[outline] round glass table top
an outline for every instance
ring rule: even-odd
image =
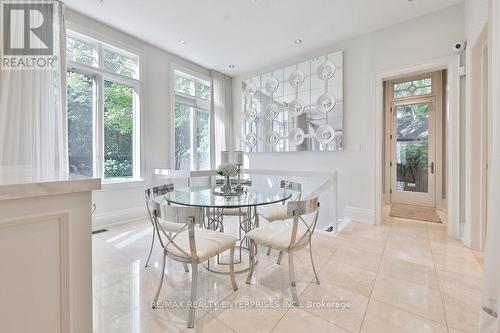
[[[217,208],[234,208],[265,205],[286,201],[291,198],[292,193],[283,189],[276,189],[253,186],[246,188],[246,192],[240,195],[228,196],[224,196],[213,193],[213,187],[198,187],[175,190],[156,197],[152,200],[161,204],[168,203],[186,206]]]

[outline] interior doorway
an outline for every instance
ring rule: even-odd
[[[443,205],[445,182],[445,169],[443,161],[446,147],[445,142],[445,126],[443,126],[443,111],[445,107],[445,84],[446,70],[401,77],[384,82],[385,109],[384,114],[384,186],[385,190],[384,200],[386,204],[398,204],[441,209]]]

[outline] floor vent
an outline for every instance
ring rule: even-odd
[[[324,231],[329,232],[333,232],[334,231],[334,227],[332,226],[329,227]]]
[[[92,231],[92,235],[98,234],[109,231],[106,229],[100,229],[98,230]]]

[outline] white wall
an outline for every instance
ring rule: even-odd
[[[237,146],[240,142],[241,106],[242,101],[241,88],[242,80],[259,73],[295,63],[317,55],[344,49],[344,96],[345,100],[344,117],[344,151],[334,152],[256,153],[249,154],[250,168],[267,168],[275,166],[291,170],[324,171],[338,171],[338,200],[340,217],[358,219],[373,220],[375,205],[375,106],[376,76],[379,72],[412,66],[431,60],[453,55],[452,46],[455,41],[465,39],[464,4],[452,7],[381,30],[335,44],[313,53],[305,54],[301,57],[287,60],[233,79],[234,105],[236,122]],[[361,144],[361,151],[357,152],[353,149],[356,144]]]
[[[170,167],[171,141],[171,126],[170,122],[171,102],[170,66],[173,63],[204,75],[209,75],[209,70],[130,36],[106,25],[68,9],[67,18],[70,26],[74,25],[84,33],[90,34],[108,43],[128,46],[140,51],[143,65],[141,76],[143,93],[141,97],[143,105],[142,114],[142,170],[145,181],[130,185],[103,186],[103,190],[94,192],[93,200],[97,207],[94,216],[94,228],[98,226],[128,220],[146,217],[144,198],[144,189],[149,183],[151,178],[150,171],[156,167]]]

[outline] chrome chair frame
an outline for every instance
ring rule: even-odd
[[[281,180],[280,183],[280,188],[293,192],[297,193],[295,197],[291,198],[290,201],[300,201],[302,196],[302,187],[301,183],[290,181],[285,180]],[[256,214],[256,225],[258,226],[260,221],[258,211]],[[279,264],[281,263],[282,253],[280,252],[277,262]],[[271,253],[271,248],[268,248],[266,255],[269,256]],[[282,205],[286,205],[286,202],[283,202]]]
[[[181,262],[185,265],[190,264],[192,275],[190,304],[189,302],[188,328],[194,328],[195,310],[194,306],[197,296],[198,265],[200,261],[197,254],[195,231],[196,226],[200,227],[201,221],[203,221],[204,213],[203,208],[193,207],[183,207],[171,206],[167,204],[161,204],[157,202],[150,202],[153,208],[152,213],[155,222],[157,235],[163,249],[163,253],[162,272],[156,293],[151,308],[156,309],[159,296],[162,286],[165,272],[166,258],[168,257],[173,260]],[[161,219],[184,224],[184,225],[178,232],[171,232],[165,231],[157,219]],[[234,273],[234,243],[230,250],[230,279],[234,292],[238,289]],[[189,246],[189,252],[184,251],[174,240],[183,232],[188,232]],[[170,252],[166,249],[170,245],[174,246],[183,256],[179,256]],[[165,242],[161,238],[165,237]]]
[[[294,253],[308,245],[309,245],[311,263],[317,284],[319,285],[320,283],[314,263],[312,248],[312,237],[314,233],[318,219],[320,203],[318,197],[307,200],[288,202],[287,209],[287,213],[293,220],[290,244],[287,250],[289,263],[289,274],[291,282],[291,288],[293,303],[294,306],[298,306],[298,296],[296,287],[296,283],[294,263]],[[254,249],[256,252],[257,246],[257,242],[250,237],[251,246],[250,244],[251,265],[250,270],[245,283],[250,284],[254,272],[255,260]],[[306,228],[305,233],[297,240],[297,233],[300,221]],[[303,219],[302,215],[307,215],[315,213],[312,223],[308,223]],[[283,254],[280,251],[280,256]],[[307,241],[302,240],[307,239]]]
[[[162,185],[151,188],[145,189],[145,198],[146,206],[152,227],[152,237],[151,244],[148,256],[144,267],[148,267],[154,245],[155,240],[156,236],[156,226],[152,212],[150,207],[150,203],[154,197],[165,194],[174,190],[174,184],[165,184],[167,185]]]

